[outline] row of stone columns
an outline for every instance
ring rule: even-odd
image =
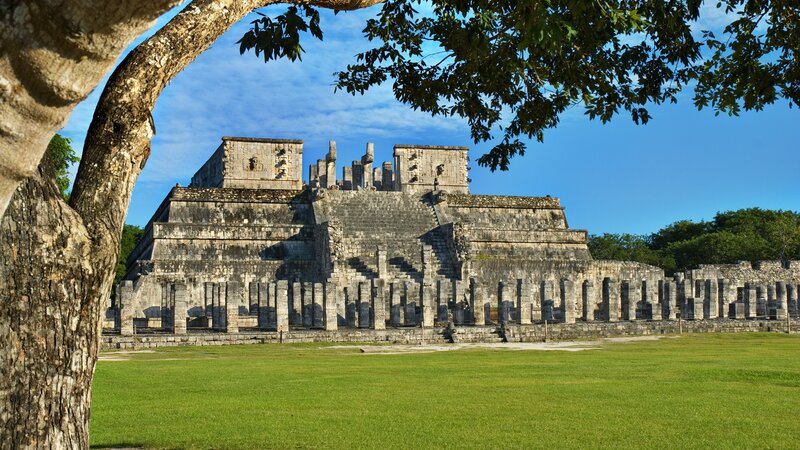
[[[433,327],[435,323],[453,322],[457,325],[483,325],[494,323],[488,316],[495,306],[498,324],[518,323],[523,325],[544,320],[575,323],[578,309],[583,311],[581,319],[588,322],[598,319],[613,322],[623,320],[674,320],[680,315],[683,319],[748,318],[786,319],[788,314],[798,315],[800,284],[784,282],[764,283],[746,282],[743,287],[727,279],[688,279],[648,281],[617,280],[611,277],[603,278],[598,297],[595,284],[591,279],[578,284],[568,279],[557,280],[501,282],[495,287],[484,285],[474,277],[468,281],[424,278],[420,284],[410,281],[387,282],[381,279],[365,280],[342,287],[334,283],[288,282],[284,280],[268,283],[254,282],[249,284],[249,302],[245,303],[243,286],[241,282],[205,283],[205,296],[213,329],[230,333],[239,332],[239,306],[250,304],[250,313],[258,316],[258,329],[287,331],[290,325],[336,331],[340,325],[355,328],[385,329],[387,321],[393,327],[412,326]],[[186,334],[188,303],[186,284],[165,282],[162,286],[161,312],[163,330],[177,334]],[[132,283],[128,281],[118,285],[116,327],[124,335],[133,334],[134,292]],[[491,292],[496,292],[496,304],[489,304]]]
[[[798,315],[798,294],[800,287],[797,283],[779,281],[768,283],[749,282],[741,283],[725,279],[678,280],[678,289],[680,293],[679,306],[683,313],[683,317],[691,319],[713,319],[717,318],[748,319],[762,318],[779,320],[786,319],[789,314]]]

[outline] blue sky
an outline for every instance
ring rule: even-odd
[[[559,127],[546,133],[543,145],[532,141],[525,156],[514,159],[509,172],[491,172],[472,163],[471,192],[479,194],[550,196],[560,197],[571,227],[598,234],[604,232],[649,233],[679,219],[711,219],[716,212],[753,206],[800,211],[800,124],[797,107],[790,110],[785,100],[758,113],[745,113],[738,117],[715,117],[711,110],[697,111],[691,103],[691,92],[684,92],[678,104],[650,108],[653,118],[647,126],[635,126],[624,114],[608,124],[588,120],[578,106],[562,117]],[[252,16],[235,25],[171,83],[159,99],[153,115],[157,132],[152,142],[152,155],[136,185],[127,222],[143,226],[175,183],[187,185],[192,175],[217,147],[223,135],[304,139],[304,166],[326,154],[328,139],[337,140],[339,166],[362,155],[367,142],[375,142],[376,161],[390,160],[394,143],[408,143],[469,146],[473,161],[490,148],[490,144],[473,144],[465,121],[458,118],[430,117],[395,100],[388,84],[355,97],[333,90],[333,73],[354,60],[353,56],[371,45],[360,35],[365,22],[377,9],[335,15],[322,11],[323,43],[305,35],[303,62],[278,61],[266,64],[251,54],[239,55],[236,42],[246,30]],[[73,139],[76,149],[80,149],[103,83],[73,113],[61,134]],[[715,27],[723,18],[710,8],[703,28]],[[160,19],[155,29],[164,24],[177,10]]]

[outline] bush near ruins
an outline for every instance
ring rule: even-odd
[[[668,274],[693,268],[703,264],[724,264],[742,261],[777,260],[787,261],[800,259],[800,214],[792,211],[778,211],[750,208],[716,214],[712,221],[693,222],[688,220],[678,221],[650,235],[615,234],[591,235],[588,244],[594,259],[621,260],[632,260],[662,267]]]

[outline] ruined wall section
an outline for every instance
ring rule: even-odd
[[[213,187],[263,189],[298,190],[302,188],[302,162],[303,140],[295,140],[231,137],[222,137],[222,144],[192,178],[191,187]]]
[[[470,258],[474,261],[487,261],[494,260],[511,264],[516,260],[591,260],[587,244],[587,231],[569,229],[564,212],[557,198],[545,197],[530,197],[439,194],[436,200],[437,209],[441,214],[444,221],[461,224],[471,246]]]
[[[422,193],[434,190],[442,190],[455,193],[467,194],[469,190],[468,183],[468,147],[407,145],[399,144],[394,146],[394,169],[395,175],[394,186],[396,190],[408,193]]]
[[[157,321],[164,311],[157,300],[175,283],[185,285],[189,318],[204,318],[214,297],[208,287],[233,282],[249,287],[253,283],[268,283],[276,280],[315,279],[320,272],[314,252],[313,215],[307,191],[212,188],[175,188],[170,192],[162,207],[147,226],[148,232],[138,245],[135,254],[147,256],[130,265],[126,280],[134,281],[129,290],[129,309],[139,316]],[[252,301],[245,295],[240,306],[243,314],[251,314]]]

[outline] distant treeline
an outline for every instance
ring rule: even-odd
[[[800,214],[790,211],[778,211],[751,208],[717,214],[712,221],[693,222],[686,220],[676,222],[650,235],[615,234],[589,235],[589,248],[595,259],[636,261],[662,267],[667,274],[694,268],[701,264],[722,264],[740,261],[777,260],[800,260]]]
[[[124,224],[120,246],[120,252],[116,269],[116,273],[114,283],[114,287],[120,282],[127,272],[126,263],[127,259],[144,233],[144,230],[140,227],[134,225]]]

